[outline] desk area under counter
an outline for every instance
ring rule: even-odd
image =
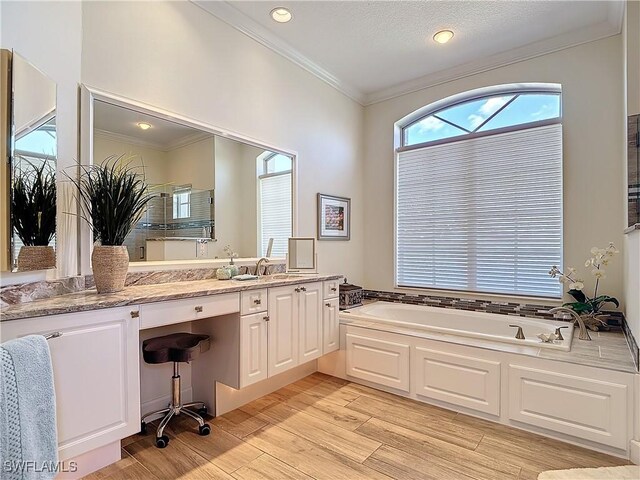
[[[103,466],[118,460],[120,453],[119,440],[139,431],[141,414],[166,406],[170,399],[171,364],[149,365],[142,361],[141,344],[144,339],[168,332],[186,331],[211,335],[212,348],[182,370],[184,401],[204,400],[211,414],[223,413],[281,387],[316,370],[315,359],[339,348],[338,287],[341,275],[294,275],[280,274],[249,281],[200,280],[127,287],[122,292],[100,295],[91,290],[5,307],[0,310],[0,342],[32,334],[62,334],[49,341],[56,389],[59,452],[60,460],[78,459]]]

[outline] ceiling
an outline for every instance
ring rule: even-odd
[[[191,0],[202,8],[306,69],[361,103],[365,105],[456,78],[600,38],[620,33],[624,3],[620,1],[407,1],[403,0],[389,1],[224,1]],[[274,22],[268,13],[277,6],[284,6],[292,12],[293,18],[289,23],[281,24]],[[433,33],[444,28],[455,31],[455,37],[445,46],[432,41]]]
[[[165,151],[181,146],[200,138],[211,134],[183,125],[119,106],[96,100],[94,104],[94,128],[98,132],[116,139],[138,145],[142,145]],[[142,130],[137,123],[147,123],[152,126],[148,130]]]

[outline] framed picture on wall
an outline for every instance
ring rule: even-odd
[[[318,193],[318,240],[350,240],[350,207],[351,199]]]

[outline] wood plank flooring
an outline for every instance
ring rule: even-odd
[[[355,479],[512,480],[535,479],[542,470],[621,465],[629,463],[624,460],[476,418],[417,402],[322,374],[316,373],[229,413],[209,421],[212,431],[210,436],[200,438],[194,425],[182,418],[172,421],[166,432],[171,439],[167,449],[157,449],[154,444],[154,428],[150,427],[147,436],[135,435],[123,440],[122,460],[88,476],[88,480],[149,479],[165,480],[192,479],[284,480],[289,479]]]

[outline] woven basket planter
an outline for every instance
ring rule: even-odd
[[[55,252],[53,246],[22,246],[20,249],[17,260],[18,272],[28,271],[41,270],[55,268],[56,264]]]
[[[94,246],[92,254],[92,267],[95,284],[98,293],[111,293],[120,291],[124,289],[129,263],[129,256],[126,246]]]

